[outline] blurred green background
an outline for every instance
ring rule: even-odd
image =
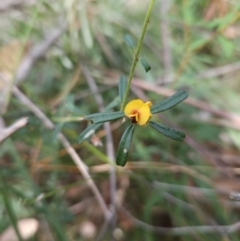
[[[80,117],[97,112],[112,102],[118,94],[118,81],[120,76],[129,74],[134,52],[123,42],[123,36],[130,33],[136,45],[141,32],[149,1],[126,0],[114,1],[61,0],[57,1],[35,0],[9,0],[0,2],[0,132],[5,133],[11,125],[22,117],[28,117],[28,124],[11,135],[0,144],[0,235],[0,241],[20,240],[10,235],[4,239],[4,230],[16,226],[18,220],[33,218],[37,224],[36,232],[28,240],[40,241],[57,240],[111,240],[182,241],[201,240],[218,241],[239,240],[240,174],[240,60],[240,2],[232,0],[178,0],[173,1],[156,0],[140,55],[148,61],[152,68],[147,74],[139,63],[133,80],[129,100],[136,98],[158,102],[182,89],[189,93],[189,98],[171,110],[152,117],[156,120],[186,133],[185,142],[176,142],[161,135],[149,127],[136,128],[126,168],[116,168],[116,178],[108,160],[111,156],[107,147],[110,141],[115,152],[126,125],[119,120],[110,123],[112,140],[107,137],[107,128],[100,128],[89,141],[78,145],[78,135],[89,125],[87,121],[79,121]],[[60,131],[65,136],[86,166],[108,208],[112,205],[112,195],[116,200],[116,220],[108,224],[95,196],[58,137]],[[39,109],[55,125],[50,131],[39,113]],[[96,90],[103,102],[96,100]],[[29,224],[20,229],[31,229]],[[118,105],[114,110],[120,110]]]

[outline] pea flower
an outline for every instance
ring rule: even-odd
[[[150,108],[152,105],[153,104],[149,101],[145,103],[140,99],[137,99],[130,101],[126,106],[124,110],[124,114],[131,119],[132,123],[135,124],[135,123],[141,126],[145,125],[151,117],[152,115],[150,109]]]
[[[83,118],[85,119],[93,121],[93,124],[89,126],[80,134],[79,139],[80,144],[87,139],[105,122],[116,119],[121,118],[125,116],[131,120],[131,124],[126,128],[123,134],[119,143],[118,150],[116,156],[116,164],[121,166],[125,166],[127,159],[134,132],[136,125],[138,125],[141,127],[150,124],[150,126],[167,137],[177,141],[182,141],[185,137],[184,133],[167,126],[151,121],[152,114],[160,113],[173,107],[181,102],[186,99],[188,95],[185,91],[179,91],[161,102],[154,105],[149,101],[144,103],[141,99],[136,99],[131,101],[125,106],[124,111],[108,112],[97,113],[88,115]]]

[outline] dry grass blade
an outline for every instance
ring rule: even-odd
[[[1,1],[0,6],[0,12],[4,12],[12,9],[24,7],[22,6],[26,5],[30,5],[35,3],[37,1],[35,0],[9,0],[7,1]]]
[[[111,131],[111,127],[109,122],[105,123],[104,122],[104,127],[106,134],[106,151],[108,159],[112,162],[112,164],[109,171],[110,175],[110,189],[111,205],[111,209],[112,217],[110,221],[109,219],[109,223],[111,220],[112,229],[115,229],[117,216],[116,218],[116,174],[115,159],[115,155],[113,143],[113,139]],[[100,112],[104,110],[104,104],[103,99],[98,90],[98,88],[95,82],[95,81],[90,74],[89,70],[85,67],[84,66],[83,71],[83,72],[85,76],[92,93],[94,94],[95,100],[98,106],[98,108]]]
[[[94,194],[100,205],[105,217],[107,220],[111,217],[111,213],[108,209],[97,187],[88,171],[88,169],[74,149],[69,142],[65,136],[61,133],[59,133],[58,138],[59,140],[65,148],[68,153],[69,154],[83,176],[87,184]],[[13,93],[19,101],[23,104],[30,110],[42,121],[44,126],[49,129],[53,129],[54,125],[37,106],[32,103],[17,87],[13,87]]]
[[[53,31],[43,40],[38,44],[32,47],[21,62],[16,73],[16,82],[14,83],[18,84],[23,81],[25,80],[29,73],[29,72],[36,61],[43,56],[47,51],[56,41],[64,32],[66,29],[66,28],[63,23],[63,27],[60,28]]]
[[[82,68],[78,67],[75,72],[73,78],[70,79],[70,81],[67,81],[66,84],[62,90],[57,96],[52,99],[51,104],[50,102],[51,107],[55,107],[64,100],[64,99],[71,90],[75,87],[79,80],[81,73],[81,69]]]
[[[218,233],[220,229],[223,232],[230,233],[237,232],[240,228],[240,222],[235,223],[231,225],[222,225],[202,226],[191,226],[181,227],[171,228],[159,227],[148,224],[138,219],[131,214],[125,209],[121,207],[121,211],[133,221],[135,225],[149,231],[159,233],[159,234],[176,235],[180,236],[182,235],[198,233]]]
[[[1,143],[15,132],[21,128],[25,127],[28,123],[28,118],[26,117],[22,117],[24,118],[21,118],[15,122],[15,123],[8,127],[4,129],[1,129],[0,127],[0,143]]]

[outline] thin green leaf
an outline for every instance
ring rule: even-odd
[[[142,65],[146,72],[147,72],[151,70],[151,66],[149,64],[147,60],[141,58],[140,61]]]
[[[181,102],[188,97],[188,95],[185,91],[181,90],[182,91],[179,91],[173,95],[169,97],[161,102],[156,104],[151,107],[151,113],[153,114],[164,111],[173,107],[179,103]]]
[[[9,217],[14,229],[14,230],[16,233],[19,241],[23,241],[23,240],[20,233],[19,228],[17,224],[17,217],[15,213],[15,211],[12,204],[12,200],[9,197],[8,189],[6,187],[4,179],[0,176],[1,184],[0,182],[0,187],[1,195],[3,200],[3,204],[4,204]],[[1,176],[1,172],[0,174]]]
[[[78,140],[80,144],[87,139],[93,134],[95,133],[95,131],[103,125],[103,123],[99,123],[97,124],[93,124],[88,126],[79,136]]]
[[[174,140],[179,141],[183,141],[185,137],[185,134],[183,132],[179,131],[167,126],[162,125],[158,123],[150,121],[151,122],[149,122],[152,127],[163,134],[164,135]]]
[[[85,42],[85,44],[88,48],[92,48],[93,46],[93,40],[90,28],[90,25],[88,17],[87,18],[86,8],[87,7],[83,6],[80,16],[81,26],[82,33],[84,42]],[[85,5],[84,3],[83,5]]]
[[[132,38],[129,34],[128,34],[124,36],[123,39],[126,44],[131,48],[134,48],[135,46],[135,45]]]
[[[205,38],[202,39],[201,37],[200,39],[198,39],[192,42],[189,47],[189,51],[195,51],[202,48],[209,40]]]
[[[127,77],[125,76],[121,76],[119,80],[119,87],[118,85],[119,89],[119,94],[121,102],[123,101],[124,95],[126,90],[127,84]]]
[[[84,119],[92,120],[95,124],[109,121],[114,120],[120,118],[124,116],[124,112],[122,111],[118,111],[116,112],[104,112],[92,114],[85,116]]]
[[[119,144],[118,149],[116,156],[116,164],[121,166],[125,166],[125,165],[127,161],[128,154],[130,147],[133,135],[135,129],[135,125],[131,125],[127,127],[127,128],[124,132],[122,136]]]
[[[93,124],[89,126],[79,135],[78,140],[80,144],[87,139],[93,134],[95,133],[95,131],[103,125],[103,122],[97,124]],[[120,99],[118,95],[106,108],[106,110],[110,110],[110,109],[115,107],[116,106],[120,103]]]

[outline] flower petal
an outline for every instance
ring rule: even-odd
[[[142,107],[138,110],[139,114],[139,119],[137,123],[141,126],[146,124],[151,117],[152,116],[150,110],[150,106],[151,108],[152,104],[151,102],[147,102],[143,104]]]
[[[140,99],[136,99],[131,101],[126,105],[126,106],[124,110],[125,115],[128,117],[130,117],[130,115],[134,114],[134,111],[136,111],[141,108],[144,104],[144,102]]]

